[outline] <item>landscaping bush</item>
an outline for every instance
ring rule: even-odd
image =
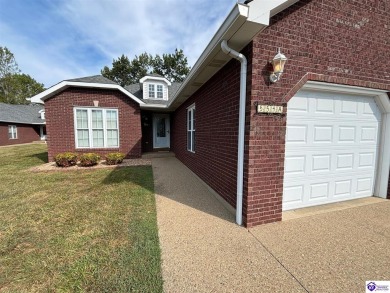
[[[68,167],[76,165],[77,161],[77,154],[69,152],[63,152],[65,153],[60,153],[56,155],[54,159],[58,167]]]
[[[124,158],[125,158],[125,154],[117,152],[115,153],[111,153],[107,154],[105,158],[106,160],[106,164],[109,165],[114,165],[122,163]]]
[[[98,154],[94,153],[86,153],[79,156],[80,163],[80,166],[87,167],[93,166],[97,164],[100,160],[100,156]]]

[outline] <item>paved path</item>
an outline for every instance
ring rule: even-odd
[[[390,201],[362,207],[329,213],[261,226],[250,230],[237,226],[234,222],[234,216],[226,210],[193,173],[175,158],[157,158],[152,160],[157,198],[157,212],[160,242],[162,250],[162,267],[165,292],[331,292],[364,292],[365,279],[390,279],[390,226]]]

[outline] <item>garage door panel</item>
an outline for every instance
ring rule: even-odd
[[[375,165],[375,151],[371,151],[373,152],[361,152],[359,153],[358,162],[358,168],[361,169],[374,169]]]
[[[286,184],[284,187],[284,191],[283,210],[312,206],[320,204],[331,203],[346,200],[371,196],[373,191],[373,184],[372,175],[354,177],[344,173],[344,176],[339,176],[336,178],[323,177],[319,179],[317,178],[306,179],[305,182]]]
[[[323,97],[325,98],[315,100],[315,109],[314,113],[317,114],[330,115],[334,115],[335,113],[335,101],[333,97]]]
[[[373,183],[372,177],[359,177],[361,178],[357,178],[357,184],[356,193],[362,195],[371,195]]]
[[[313,139],[313,143],[317,143],[315,144],[322,143],[328,143],[328,144],[332,143],[333,139],[333,126],[331,125],[313,125],[313,132],[314,130]]]
[[[292,155],[290,156],[286,156],[285,163],[285,174],[290,175],[296,175],[298,174],[305,175],[306,169],[306,156],[304,155]]]
[[[292,124],[287,128],[286,137],[286,141],[290,143],[299,144],[306,144],[307,142],[307,137],[308,127],[307,125],[299,124]]]
[[[374,99],[367,97],[309,91],[302,91],[288,103],[287,117],[283,209],[290,209],[327,203],[361,197],[372,196],[373,192],[378,148],[379,127],[381,116]]]
[[[336,180],[334,183],[334,192],[333,197],[339,197],[337,198],[344,197],[348,197],[348,198],[352,197],[353,191],[352,192],[353,183],[353,179],[351,178],[347,179],[339,180]]]
[[[331,155],[329,154],[313,154],[311,157],[311,171],[312,173],[325,172],[329,173],[331,170]]]
[[[294,178],[302,180],[310,176],[319,176],[323,175],[330,176],[336,176],[343,173],[354,174],[359,174],[363,172],[369,172],[370,174],[374,174],[376,166],[376,157],[377,151],[375,148],[371,150],[359,150],[355,145],[354,150],[351,146],[350,150],[341,149],[323,150],[316,151],[305,148],[298,151],[286,151],[285,156],[285,179],[292,179]]]
[[[301,95],[303,96],[295,96],[293,101],[289,102],[289,110],[293,115],[293,113],[297,113],[297,115],[302,115],[302,113],[307,114],[309,109],[309,100],[307,99],[307,95],[303,94]]]
[[[307,119],[294,119],[286,126],[286,150],[293,149],[298,145],[302,146],[313,147],[319,146],[322,144],[326,146],[337,147],[337,145],[355,144],[359,144],[371,146],[377,146],[378,142],[379,132],[378,122],[356,121],[351,121],[349,122],[330,119],[323,121]]]
[[[354,153],[338,153],[340,154],[336,154],[336,168],[341,171],[343,170],[348,171],[352,171],[354,167]]]
[[[360,142],[367,143],[376,143],[378,139],[378,127],[367,125],[365,126],[361,126],[360,131]]]

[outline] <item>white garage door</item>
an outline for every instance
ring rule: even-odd
[[[288,102],[286,141],[283,205],[283,210],[292,209],[358,198],[372,196],[374,191],[379,134],[381,114],[373,98],[334,93],[302,90]]]

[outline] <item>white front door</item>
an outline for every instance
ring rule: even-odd
[[[283,210],[292,209],[364,197],[372,196],[374,192],[377,156],[378,152],[381,115],[374,98],[369,97],[305,90],[301,90],[288,102],[286,142],[283,203]]]
[[[153,119],[153,134],[154,148],[169,148],[170,146],[170,118],[168,114],[154,114]]]

